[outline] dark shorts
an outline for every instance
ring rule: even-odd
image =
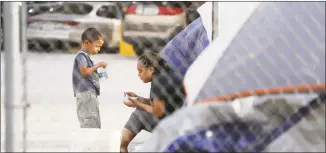
[[[130,116],[129,120],[127,122],[124,127],[136,135],[142,130],[145,130],[149,132],[153,132],[152,131],[158,123],[159,121],[159,119],[158,119],[150,113],[146,112],[142,110],[136,109]]]
[[[86,92],[82,93],[78,93],[76,94],[77,110],[77,114],[81,128],[101,128],[100,114],[99,109],[99,104],[96,93],[89,92]]]

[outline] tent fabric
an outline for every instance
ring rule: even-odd
[[[325,84],[325,2],[286,2],[282,3],[264,2],[259,5],[235,37],[233,41],[226,50],[219,61],[217,62],[213,71],[204,84],[195,101],[198,102],[210,98],[252,90],[300,85],[306,85]]]
[[[194,21],[190,24],[170,41],[167,44],[160,52],[160,54],[167,62],[172,68],[173,69],[183,77],[189,67],[203,50],[209,45],[209,40],[204,26],[201,17],[199,17]]]
[[[278,88],[287,86],[325,84],[325,2],[265,2],[260,4],[240,30],[215,66],[214,70],[205,83],[197,97],[196,101],[201,101],[206,99],[250,90],[272,88]],[[234,99],[233,101],[224,101],[208,103],[204,103],[183,108],[161,121],[154,131],[150,139],[145,142],[141,151],[148,152],[166,152],[169,146],[179,147],[175,140],[200,129],[207,129],[218,126],[222,127],[227,124],[235,125],[239,123],[252,127],[251,130],[258,135],[267,131],[272,131],[302,107],[306,105],[318,96],[315,92],[308,92],[302,93],[297,92],[291,93],[269,94]],[[263,151],[274,152],[287,152],[298,151],[325,152],[325,101],[323,101],[318,108],[306,116],[291,128],[265,147]],[[201,142],[205,141],[219,143],[215,141],[209,141],[210,137],[206,136]],[[209,130],[208,135],[219,133]],[[246,131],[243,129],[237,129],[240,133]],[[188,142],[193,140],[189,137]]]
[[[218,18],[214,17],[215,21],[214,24],[219,24],[214,26],[218,31],[218,35],[210,45],[200,54],[194,62],[188,69],[186,74],[184,78],[184,84],[187,90],[187,106],[190,106],[194,104],[194,101],[198,93],[215,66],[215,64],[222,56],[224,52],[229,45],[232,41],[234,37],[239,31],[243,25],[248,19],[257,7],[261,2],[225,2],[221,3],[217,2],[219,6],[214,10],[219,14]],[[214,5],[215,8],[218,5]]]
[[[210,43],[212,42],[213,29],[212,24],[213,26],[213,2],[211,2],[207,1],[198,8],[197,11],[199,13],[203,23],[203,25],[207,33],[207,37]]]
[[[293,127],[305,117],[309,115],[314,112],[316,108],[324,107],[326,102],[326,93],[320,95],[317,99],[314,99],[306,105],[299,108],[297,112],[289,116],[286,116],[286,120],[285,120],[271,130],[269,129],[268,131],[264,130],[263,126],[256,122],[251,122],[247,123],[239,121],[217,125],[214,124],[206,129],[197,129],[193,131],[189,132],[184,136],[179,137],[164,150],[164,152],[178,152],[186,150],[190,151],[219,152],[229,152],[233,151],[240,152],[260,152],[264,150],[268,145],[281,136]]]
[[[178,111],[159,123],[159,124],[154,130],[151,138],[144,143],[143,148],[139,151],[150,152],[168,152],[171,147],[180,151],[181,146],[176,143],[177,140],[188,136],[197,131],[204,131],[205,135],[196,135],[183,140],[191,147],[206,147],[207,151],[224,151],[231,148],[236,142],[233,136],[258,136],[270,131],[282,123],[292,115],[299,110],[300,107],[305,106],[311,101],[319,96],[313,93],[295,94],[271,95],[267,95],[259,97],[249,97],[237,100],[231,103],[211,103],[196,105],[184,108]],[[323,101],[318,109],[314,110],[307,116],[267,146],[262,150],[272,152],[311,151],[316,152],[325,151],[325,101]],[[210,138],[209,135],[219,137],[230,138],[222,140]],[[197,142],[197,146],[190,142],[198,140],[202,140]],[[219,132],[213,130],[220,126]],[[219,148],[212,146],[214,144],[219,144]],[[238,139],[241,146],[242,139]],[[236,125],[237,128],[229,128]],[[203,142],[209,142],[204,145]]]

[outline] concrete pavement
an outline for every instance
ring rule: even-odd
[[[124,91],[133,91],[140,95],[145,96],[149,95],[150,84],[143,84],[139,79],[137,75],[136,64],[136,58],[129,57],[125,57],[118,55],[106,55],[100,54],[92,57],[96,62],[103,61],[108,63],[108,80],[101,81],[101,95],[99,96],[102,125],[102,129],[98,131],[86,132],[88,131],[80,131],[77,120],[75,102],[73,95],[71,79],[74,54],[54,54],[28,53],[28,66],[27,70],[28,76],[27,88],[28,92],[28,100],[31,104],[27,114],[27,151],[78,151],[74,144],[87,144],[93,149],[98,149],[95,151],[118,151],[121,130],[133,109],[122,104]],[[3,151],[5,133],[4,96],[4,56],[1,52],[1,147],[1,151]],[[130,146],[130,151],[135,151],[139,145],[151,135],[143,130],[135,139]]]

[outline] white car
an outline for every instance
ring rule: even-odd
[[[49,11],[54,9],[55,8],[56,8],[64,2],[45,2],[39,1],[37,2],[26,2],[27,6],[27,12],[28,16],[32,16],[47,12],[49,12]]]
[[[81,34],[86,28],[93,27],[97,28],[101,33],[104,38],[105,43],[101,49],[101,51],[117,51],[119,46],[121,20],[123,16],[122,8],[119,4],[110,2],[64,2],[56,8],[50,9],[47,13],[43,13],[38,15],[32,16],[28,19],[27,36],[29,47],[35,47],[46,51],[57,50],[69,50],[73,47],[80,47],[81,43]]]
[[[155,51],[159,51],[168,41],[181,31],[187,24],[186,10],[176,2],[163,2],[135,2],[131,4],[126,8],[125,12],[125,16],[123,24],[122,37],[122,42],[125,43],[132,44],[134,52],[138,55],[146,49]]]

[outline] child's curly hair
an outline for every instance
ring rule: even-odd
[[[162,71],[170,71],[170,68],[167,63],[164,59],[160,57],[160,55],[154,52],[146,51],[148,52],[145,52],[141,55],[139,56],[138,61],[142,63],[146,68],[153,67],[154,67],[155,71],[154,73],[158,73]]]

